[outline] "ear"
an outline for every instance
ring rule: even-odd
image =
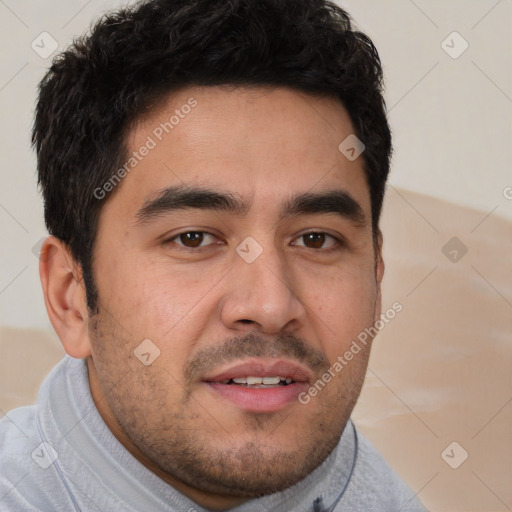
[[[66,245],[57,238],[50,236],[43,243],[40,254],[39,272],[48,316],[67,354],[76,358],[85,358],[91,354],[88,329],[88,321],[89,317],[81,269],[80,265],[75,261]]]
[[[381,284],[384,274],[385,266],[382,253],[383,243],[383,237],[382,233],[379,228],[374,245],[375,259],[375,269],[376,291],[377,292],[375,304],[374,322],[377,322],[380,318],[382,311],[382,305]]]

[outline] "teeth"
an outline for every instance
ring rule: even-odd
[[[249,377],[251,376],[247,377],[247,385],[259,385],[263,383],[263,378],[261,377]]]
[[[278,385],[282,381],[288,384],[292,383],[293,379],[288,377],[288,378],[277,376],[258,377],[256,376],[249,376],[245,377],[241,377],[233,378],[232,382],[236,384],[242,384],[250,386],[265,385]],[[226,384],[230,382],[231,379],[222,381],[222,383]]]

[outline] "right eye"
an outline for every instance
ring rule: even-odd
[[[187,231],[178,234],[173,237],[166,242],[170,243],[171,242],[189,249],[199,248],[204,247],[210,245],[215,242],[216,237],[210,233],[202,231]]]

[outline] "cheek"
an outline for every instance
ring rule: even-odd
[[[208,272],[199,272],[190,268],[172,266],[160,257],[144,256],[120,259],[112,274],[102,273],[98,286],[101,306],[112,320],[111,324],[114,328],[109,337],[116,337],[115,346],[110,346],[109,351],[119,356],[134,358],[134,352],[143,340],[149,339],[160,351],[155,364],[164,364],[175,377],[181,378],[185,364],[208,325],[215,305],[215,290],[211,288],[216,276],[208,277]]]
[[[323,348],[331,359],[344,352],[351,342],[366,328],[373,324],[377,291],[373,267],[361,265],[345,269],[341,268],[322,277],[316,276],[305,280],[302,287],[301,298],[311,312],[310,317],[320,334],[320,338]]]
[[[196,305],[206,296],[211,285],[211,280],[205,279],[204,275],[192,272],[182,267],[176,268],[161,258],[149,255],[126,254],[118,257],[116,264],[107,261],[97,272],[97,283],[101,305],[109,309],[123,325],[132,326],[137,336],[162,337],[180,323],[194,310]]]

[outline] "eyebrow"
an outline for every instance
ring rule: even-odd
[[[358,227],[365,227],[367,224],[367,217],[361,205],[348,192],[341,190],[332,190],[319,193],[305,193],[294,197],[285,204],[281,213],[281,217],[309,214],[334,214],[342,218],[350,221]]]
[[[193,187],[181,185],[167,188],[160,192],[156,198],[146,201],[136,215],[139,224],[143,224],[173,211],[188,209],[196,209],[226,212],[233,215],[240,216],[246,215],[250,211],[251,204],[235,194],[197,187]],[[348,192],[341,190],[332,190],[319,193],[304,193],[291,198],[286,201],[281,209],[280,220],[290,216],[294,216],[310,214],[334,214],[350,221],[361,228],[367,225],[367,218],[362,207]]]
[[[250,205],[238,197],[233,194],[195,187],[179,186],[165,188],[155,199],[146,201],[143,206],[136,214],[139,223],[144,223],[172,211],[195,208],[205,210],[224,211],[236,215],[244,215],[249,211]]]

